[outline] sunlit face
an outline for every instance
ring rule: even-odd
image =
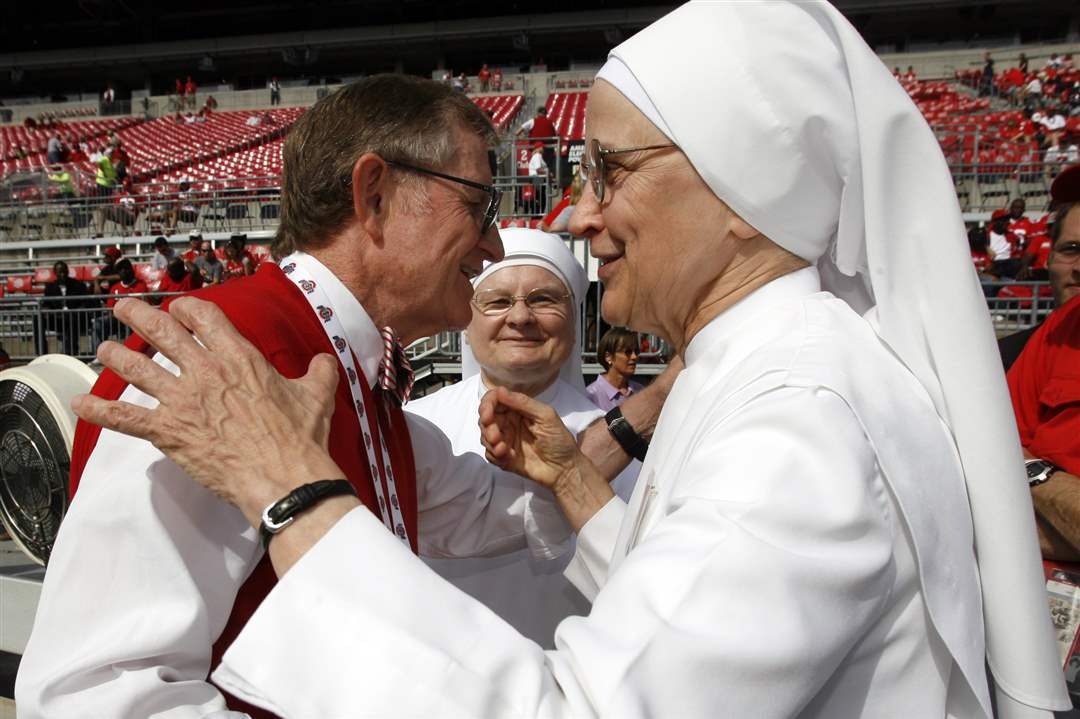
[[[707,288],[718,278],[734,256],[735,244],[729,237],[733,213],[715,196],[677,147],[607,156],[604,201],[601,206],[588,182],[571,218],[570,233],[591,239],[591,254],[602,262],[598,275],[604,286],[602,314],[609,323],[664,336],[673,324],[685,324],[696,311]],[[596,138],[605,149],[635,147],[671,142],[611,85],[599,80],[591,89],[587,112],[587,143]]]
[[[1047,266],[1051,287],[1054,293],[1055,303],[1059,307],[1080,293],[1080,206],[1075,206],[1065,216],[1058,239],[1049,257]]]
[[[613,354],[606,354],[605,359],[612,370],[625,377],[630,378],[635,374],[638,360],[638,351],[636,347],[628,347],[620,348]]]
[[[393,272],[388,272],[382,281],[401,297],[410,297],[408,340],[449,329],[463,329],[471,320],[470,302],[473,290],[470,280],[481,272],[484,261],[499,261],[504,253],[495,225],[481,236],[480,228],[490,197],[482,191],[436,177],[422,177],[423,200],[418,203],[414,184],[399,184],[386,231],[386,249],[393,254]],[[454,135],[458,154],[449,167],[439,169],[445,173],[484,184],[491,184],[492,178],[485,144],[479,136],[459,129]]]
[[[504,315],[486,316],[474,305],[472,310],[472,319],[467,329],[468,341],[487,378],[497,384],[532,384],[554,379],[575,348],[575,320],[571,298],[559,299],[552,312],[534,312],[519,298]],[[520,298],[535,290],[541,290],[554,299],[570,293],[561,281],[547,269],[534,266],[512,266],[496,271],[477,286],[477,292],[495,291]]]

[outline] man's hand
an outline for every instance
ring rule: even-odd
[[[554,409],[525,395],[500,387],[487,393],[482,400],[479,409],[479,422],[488,460],[505,469],[526,477],[551,490],[572,527],[577,531],[614,496],[606,480],[579,450],[574,438],[565,427]]]
[[[258,526],[262,509],[305,482],[344,476],[326,451],[338,377],[336,360],[327,354],[314,357],[305,376],[294,381],[283,378],[250,342],[239,334],[216,304],[189,297],[176,300],[167,313],[138,300],[126,299],[117,303],[114,314],[180,368],[180,377],[175,376],[146,356],[112,341],[100,345],[97,358],[125,380],[160,402],[154,410],[83,394],[72,401],[74,412],[86,421],[151,442],[201,484],[240,509],[254,526]]]

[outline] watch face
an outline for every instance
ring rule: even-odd
[[[1026,473],[1028,478],[1032,479],[1040,477],[1049,469],[1053,466],[1049,463],[1041,460],[1026,462]]]

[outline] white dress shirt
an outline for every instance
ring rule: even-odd
[[[370,514],[356,510],[345,517],[291,569],[253,616],[213,676],[223,687],[286,717],[404,716],[537,717],[982,717],[986,696],[982,618],[969,512],[954,442],[918,383],[877,338],[869,324],[820,287],[816,269],[806,268],[762,287],[711,322],[690,342],[682,371],[663,410],[631,502],[614,498],[583,528],[568,575],[595,602],[588,617],[569,617],[558,627],[555,651],[545,652],[484,607],[450,587],[387,536]],[[374,574],[386,578],[377,587],[365,579]],[[371,548],[346,557],[348,547]]]
[[[534,558],[527,549],[496,557],[436,559],[425,558],[425,563],[452,584],[483,603],[525,636],[546,648],[553,648],[555,627],[567,616],[588,614],[590,603],[562,574],[573,553],[568,551],[562,557],[549,560]],[[482,457],[484,452],[477,421],[479,402],[487,390],[480,375],[476,374],[425,397],[409,402],[405,408],[407,412],[427,419],[445,433],[455,454],[472,453]],[[535,398],[554,408],[570,431],[577,435],[602,414],[587,397],[566,382],[557,380]],[[630,496],[641,464],[633,461],[612,483],[612,489],[625,500]]]
[[[33,629],[17,676],[16,697],[20,718],[176,719],[241,716],[226,710],[223,696],[208,680],[212,646],[227,623],[236,594],[264,554],[260,537],[239,511],[202,487],[149,443],[104,429],[83,473],[77,494],[62,524],[50,560]],[[514,551],[527,545],[536,558],[558,557],[568,546],[569,530],[548,492],[539,489],[523,498],[527,479],[499,471],[475,454],[454,455],[445,436],[426,420],[408,416],[417,476],[419,547],[422,553],[438,556],[473,556]],[[304,255],[303,264],[327,294],[341,321],[365,379],[374,387],[383,346],[379,331],[352,294],[318,260]],[[144,407],[156,406],[156,401],[130,385],[120,399]],[[154,359],[175,374],[178,368],[159,354]],[[370,551],[357,544],[349,553]]]

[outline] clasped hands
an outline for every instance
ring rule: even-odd
[[[304,377],[285,379],[233,325],[215,304],[186,296],[173,301],[167,313],[135,299],[121,300],[113,313],[180,369],[177,376],[145,355],[112,341],[101,344],[97,358],[123,379],[159,402],[154,409],[83,394],[73,400],[72,410],[88,422],[151,442],[199,483],[240,509],[253,527],[258,525],[262,509],[298,486],[317,479],[345,477],[327,450],[338,377],[338,361],[328,353],[314,356]],[[488,460],[551,489],[575,532],[613,496],[607,482],[584,455],[553,409],[529,397],[500,388],[483,397],[478,417]]]

